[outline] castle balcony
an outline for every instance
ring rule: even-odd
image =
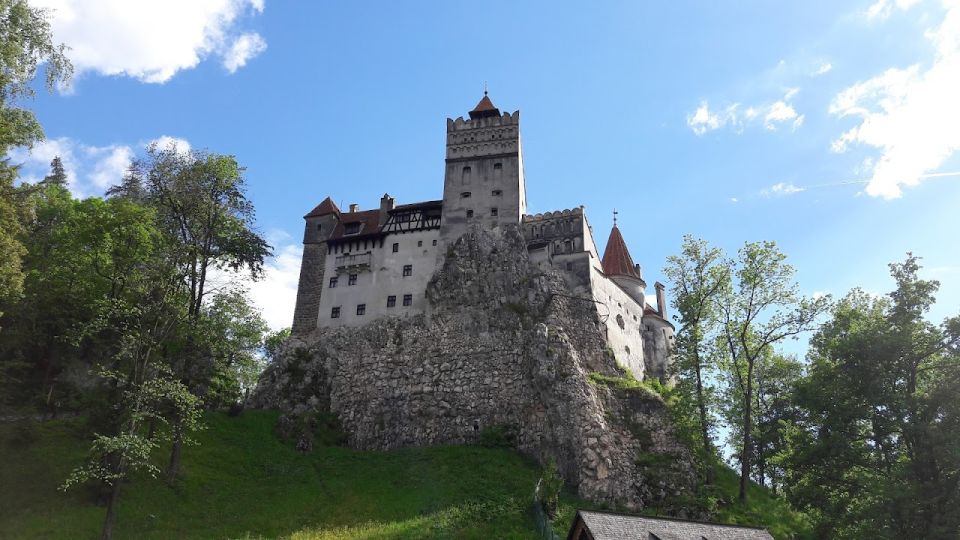
[[[360,254],[347,254],[336,257],[335,262],[336,271],[338,274],[343,273],[357,273],[363,271],[369,271],[372,258],[372,254],[368,252]]]

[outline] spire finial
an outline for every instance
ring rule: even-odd
[[[488,94],[488,92],[487,81],[484,81],[484,96],[487,96]]]
[[[616,209],[614,207],[613,214],[613,225],[616,226],[617,224],[617,217],[618,213]]]

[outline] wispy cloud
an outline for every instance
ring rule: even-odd
[[[926,34],[936,51],[934,60],[928,69],[923,69],[919,63],[903,69],[891,68],[877,76],[849,87],[836,95],[829,107],[830,114],[840,118],[856,118],[858,123],[832,142],[832,151],[844,152],[856,144],[879,149],[879,156],[871,162],[870,179],[865,190],[868,195],[889,199],[901,197],[903,187],[915,186],[943,164],[960,149],[960,59],[960,3],[949,2],[940,26]],[[876,3],[878,13],[896,7],[909,7],[913,2],[881,2]]]
[[[785,182],[780,182],[762,190],[761,191],[761,195],[767,197],[787,196],[806,191],[806,188],[797,186],[791,183]]]
[[[833,67],[831,63],[825,62],[818,67],[811,75],[812,77],[816,77],[824,75],[832,71]]]
[[[798,113],[791,102],[799,92],[799,88],[791,88],[786,90],[782,98],[772,102],[750,105],[745,107],[740,103],[733,103],[712,111],[706,99],[700,103],[696,110],[687,116],[687,124],[696,135],[701,136],[711,131],[728,127],[738,133],[743,131],[747,127],[762,121],[763,127],[769,131],[774,131],[785,125],[790,125],[794,131],[803,125],[804,115]]]

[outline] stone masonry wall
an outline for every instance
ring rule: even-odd
[[[527,262],[525,241],[516,226],[498,233],[473,228],[448,249],[444,264],[428,285],[428,311],[408,319],[381,319],[359,328],[327,328],[287,342],[283,356],[264,373],[251,401],[256,406],[278,408],[294,416],[330,411],[339,418],[352,448],[385,449],[411,446],[476,443],[486,428],[506,428],[516,434],[516,448],[542,462],[554,459],[566,481],[575,486],[582,497],[633,509],[689,491],[695,479],[689,451],[675,438],[667,409],[657,395],[643,389],[624,391],[591,382],[590,373],[622,376],[607,346],[602,325],[591,302],[574,299],[559,273],[539,270]]]

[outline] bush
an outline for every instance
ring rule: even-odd
[[[512,426],[500,425],[485,427],[480,433],[480,445],[489,448],[514,448],[516,440],[516,430]]]
[[[547,515],[552,519],[556,516],[559,500],[559,496],[563,487],[563,481],[559,474],[556,463],[551,459],[545,466],[541,477],[537,485],[537,489],[538,501],[542,506]]]

